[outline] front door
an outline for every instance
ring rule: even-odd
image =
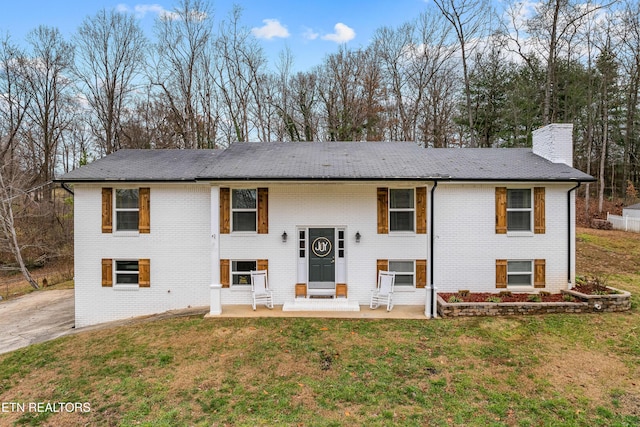
[[[335,285],[335,228],[309,228],[309,284],[313,286],[317,286],[321,288],[333,288]]]

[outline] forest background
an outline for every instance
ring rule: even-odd
[[[56,176],[123,148],[221,149],[237,141],[414,141],[425,147],[531,147],[531,131],[552,122],[574,123],[574,166],[596,177],[597,183],[581,187],[580,220],[588,223],[591,217],[605,215],[607,205],[637,202],[640,146],[639,88],[640,84],[640,3],[636,0],[601,2],[566,0],[544,0],[536,3],[511,1],[502,4],[499,13],[488,0],[438,0],[400,26],[379,28],[366,46],[354,48],[343,44],[308,71],[295,71],[293,54],[285,48],[271,64],[254,34],[243,24],[240,6],[224,16],[215,16],[212,3],[202,0],[179,0],[171,13],[159,15],[148,38],[133,15],[106,9],[86,18],[73,36],[65,38],[56,27],[39,26],[18,42],[0,31],[0,268],[7,271],[21,271],[34,288],[43,284],[29,275],[30,268],[52,263],[69,263],[72,257],[73,213],[71,195],[52,183]]]

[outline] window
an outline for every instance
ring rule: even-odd
[[[232,277],[232,286],[243,286],[251,284],[251,277],[250,272],[257,270],[257,261],[232,261],[231,264],[232,269],[231,273]]]
[[[389,231],[414,231],[415,206],[414,201],[414,189],[389,189]]]
[[[507,189],[507,231],[532,231],[532,204],[531,189]]]
[[[115,283],[117,285],[138,285],[139,281],[139,264],[138,260],[130,260],[126,261],[122,260],[115,260],[115,274],[116,278]]]
[[[251,231],[255,232],[257,228],[257,189],[234,189],[232,192],[232,231]]]
[[[299,244],[299,258],[305,258],[306,254],[306,230],[299,230],[298,240]]]
[[[139,189],[116,189],[116,205],[115,209],[116,215],[116,230],[121,231],[137,231],[139,224]]]
[[[521,286],[532,286],[533,270],[532,265],[532,261],[526,260],[527,261],[518,260],[516,261],[507,261],[507,284],[509,287],[514,286],[514,287]]]
[[[404,287],[413,287],[415,274],[414,269],[414,261],[394,261],[390,260],[388,265],[389,271],[395,272],[395,286]]]
[[[345,230],[341,229],[339,230],[338,231],[338,258],[344,258],[345,254]]]

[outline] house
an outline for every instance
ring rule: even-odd
[[[640,203],[632,205],[623,208],[622,211],[622,216],[625,217],[640,218]]]
[[[424,305],[426,317],[436,316],[435,293],[465,290],[488,292],[505,289],[526,292],[548,291],[555,293],[573,286],[575,271],[575,191],[580,184],[594,179],[572,167],[572,125],[554,124],[533,132],[533,149],[424,149],[411,142],[382,142],[236,143],[224,150],[122,150],[62,176],[59,181],[73,185],[75,196],[75,287],[76,327],[192,306],[210,306],[212,315],[220,314],[228,305],[251,305],[249,271],[267,269],[275,303],[285,310],[312,310],[315,303],[327,305],[328,297],[344,310],[367,305],[379,270],[396,271],[394,305]]]

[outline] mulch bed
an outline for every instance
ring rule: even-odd
[[[593,283],[591,280],[586,283],[579,283],[572,289],[581,293],[591,295],[616,294],[616,291],[610,289],[598,283]]]
[[[500,298],[501,302],[531,302],[529,299],[530,295],[537,295],[539,294],[517,293],[513,293],[509,296],[506,295],[502,296],[496,293],[470,293],[465,296],[461,296],[457,293],[439,293],[438,295],[442,297],[444,301],[448,301],[450,297],[454,295],[461,299],[464,302],[486,302],[491,297],[496,297]],[[541,296],[541,302],[564,302],[563,294],[553,294],[546,296]]]

